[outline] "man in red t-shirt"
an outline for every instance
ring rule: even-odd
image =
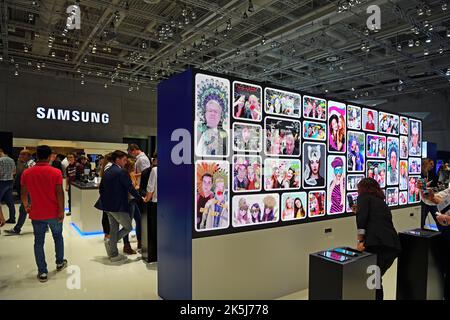
[[[57,272],[63,270],[67,265],[67,261],[64,257],[63,225],[64,213],[64,194],[62,186],[62,176],[61,171],[49,165],[51,151],[50,146],[38,146],[37,151],[38,162],[35,166],[24,171],[21,178],[21,199],[32,221],[35,239],[34,248],[35,258],[38,268],[38,276],[39,281],[43,282],[47,281],[48,273],[47,265],[45,259],[44,247],[46,230],[50,226],[55,244]],[[29,196],[31,200],[31,206],[29,200]]]

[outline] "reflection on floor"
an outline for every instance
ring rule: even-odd
[[[41,284],[36,278],[37,270],[34,259],[33,246],[33,237],[31,221],[27,220],[21,236],[6,236],[4,232],[0,236],[0,299],[60,299],[65,300],[88,299],[100,300],[107,299],[151,300],[160,299],[157,294],[157,264],[146,264],[141,260],[139,255],[128,256],[128,261],[122,264],[112,263],[106,258],[102,236],[95,236],[81,237],[70,225],[71,218],[66,216],[64,229],[65,253],[71,267],[56,274],[54,260],[54,246],[50,232],[46,237],[46,256],[49,272],[49,281]],[[397,266],[395,262],[383,279],[385,291],[385,299],[390,300],[395,299],[396,274]],[[308,300],[308,290],[304,290],[279,298],[281,300]],[[76,288],[78,278],[76,274],[80,274],[80,289]],[[136,240],[131,236],[132,247],[136,249]],[[13,225],[8,224],[1,230],[10,229]],[[3,207],[6,214],[8,216],[7,208]],[[123,245],[119,243],[120,251]]]
[[[132,300],[145,299],[159,299],[157,292],[157,264],[145,264],[140,258],[140,254],[128,256],[128,262],[120,264],[110,262],[106,257],[102,236],[88,237],[81,238],[70,225],[70,217],[66,217],[64,224],[65,256],[69,263],[69,268],[56,274],[54,259],[54,245],[50,232],[46,237],[46,259],[49,271],[49,281],[41,284],[36,278],[37,270],[34,259],[33,246],[33,236],[31,222],[28,218],[20,236],[6,236],[3,230],[12,228],[13,225],[9,224],[2,228],[0,239],[0,299],[61,299],[65,300],[80,299],[128,299]],[[132,248],[136,249],[136,240],[130,236]],[[6,217],[8,216],[8,210],[3,206]],[[123,244],[119,243],[119,249],[122,250]],[[79,278],[80,288],[76,288]]]

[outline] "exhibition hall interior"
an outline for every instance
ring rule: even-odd
[[[450,11],[446,0],[0,0],[0,300],[448,300],[450,296]]]

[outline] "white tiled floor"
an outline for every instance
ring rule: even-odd
[[[6,236],[3,230],[12,228],[13,225],[9,224],[2,228],[2,235],[0,235],[0,299],[62,299],[66,300],[77,299],[158,299],[157,290],[157,264],[145,264],[140,258],[140,254],[129,256],[127,263],[119,264],[110,262],[106,257],[102,236],[88,237],[81,238],[69,225],[71,217],[66,217],[64,227],[65,257],[69,261],[69,265],[78,266],[80,271],[80,289],[69,289],[67,283],[73,284],[74,275],[69,273],[70,268],[58,273],[55,272],[54,253],[54,246],[51,233],[47,233],[45,249],[49,273],[49,281],[41,284],[36,278],[37,270],[34,259],[32,226],[28,218],[20,236]],[[8,209],[3,206],[3,212],[8,216]],[[132,247],[136,248],[136,244],[131,237]],[[120,251],[123,245],[119,243]]]
[[[145,264],[138,255],[128,256],[128,262],[120,264],[111,263],[106,257],[102,236],[82,237],[69,225],[71,218],[66,216],[64,228],[65,256],[70,265],[79,267],[80,273],[80,289],[69,289],[74,275],[69,273],[70,268],[58,273],[55,272],[53,240],[49,232],[46,238],[46,256],[49,272],[49,281],[41,284],[36,278],[37,269],[34,261],[33,244],[33,236],[31,223],[28,218],[20,236],[6,236],[4,232],[0,236],[0,299],[61,299],[65,300],[88,299],[100,300],[105,299],[128,299],[132,300],[145,299],[160,299],[157,294],[157,264]],[[385,293],[385,299],[395,299],[396,262],[383,278]],[[281,300],[308,300],[308,290],[304,290],[279,298]],[[14,225],[8,224],[1,230],[10,229]],[[131,238],[132,247],[136,248],[135,239]],[[8,216],[7,208],[3,206],[3,212]],[[119,243],[119,250],[123,245]]]

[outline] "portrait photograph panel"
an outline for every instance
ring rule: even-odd
[[[400,163],[400,169],[399,186],[400,190],[408,190],[408,178],[409,174],[408,167],[409,167],[408,162],[407,160],[401,160]]]
[[[239,193],[240,192],[257,192],[262,190],[262,164],[260,156],[255,156],[233,155],[233,192]]]
[[[355,130],[361,130],[362,116],[362,111],[360,107],[351,105],[347,105],[347,113],[348,129]]]
[[[386,134],[395,135],[399,135],[400,124],[399,121],[399,116],[388,113],[383,112],[379,112],[379,133]]]
[[[408,144],[409,152],[409,156],[414,157],[420,157],[422,156],[421,152],[422,142],[421,138],[422,130],[422,125],[421,121],[410,119],[409,122],[409,126],[410,130],[408,138],[409,142]]]
[[[347,131],[346,117],[347,113],[345,104],[329,100],[328,103],[328,151],[336,153],[346,153],[346,129]]]
[[[308,119],[320,121],[326,121],[327,119],[327,101],[324,99],[314,97],[310,96],[303,96],[303,118]]]
[[[230,177],[229,172],[230,165],[228,161],[223,161],[203,160],[201,161],[196,161],[195,168],[195,182],[196,186],[195,199],[195,229],[199,232],[211,230],[224,229],[228,228],[230,224],[229,211],[229,199],[230,195],[229,184]]]
[[[349,198],[352,198],[354,205],[357,205],[358,192],[348,192],[346,198],[346,211],[347,213],[351,213],[353,212],[351,207],[350,204]]]
[[[314,218],[318,217],[325,216],[326,204],[326,192],[324,191],[310,191],[308,194],[308,214],[309,218]]]
[[[408,191],[400,191],[399,194],[399,205],[408,205]]]
[[[233,150],[239,152],[262,152],[262,137],[263,133],[262,128],[260,125],[249,124],[245,123],[239,123],[235,122],[233,125]]]
[[[326,147],[324,143],[319,143],[305,142],[303,145],[303,182],[302,184],[304,189],[311,189],[324,188],[326,183]]]
[[[368,108],[363,108],[362,115],[362,128],[364,131],[373,132],[378,132],[378,113],[376,110],[366,109]]]
[[[300,121],[283,119],[270,117],[265,117],[265,153],[269,156],[278,156],[299,157],[301,150],[300,146],[301,142],[301,125]]]
[[[306,218],[307,214],[307,192],[287,192],[282,194],[280,208],[281,206],[281,217],[282,221],[301,220]]]
[[[408,137],[406,136],[400,136],[400,158],[403,159],[407,159],[409,155],[408,152]]]
[[[399,200],[399,189],[396,187],[392,188],[387,188],[386,191],[386,201],[387,205],[391,207],[394,206],[398,206]]]
[[[258,122],[262,120],[262,88],[259,86],[247,83],[235,81],[233,83],[233,106],[232,110],[234,119],[254,121]]]
[[[358,184],[361,180],[365,178],[365,175],[363,174],[348,174],[347,179],[347,191],[356,191],[357,189]]]
[[[232,223],[233,227],[240,227],[253,225],[268,224],[279,221],[279,195],[275,193],[273,194],[262,194],[240,195],[234,195],[232,201],[233,218]]]
[[[349,131],[348,134],[347,159],[347,171],[352,173],[359,172],[365,172],[365,134],[362,132]]]
[[[301,163],[299,159],[284,159],[266,158],[264,161],[264,189],[268,191],[288,189],[293,190],[300,189],[301,173]]]
[[[399,160],[400,162],[399,153],[399,138],[387,137],[387,148],[388,152],[387,157],[387,186],[393,186],[398,185],[399,181]]]
[[[300,94],[295,93],[272,88],[265,88],[265,113],[278,116],[283,116],[295,118],[300,118],[301,114],[301,98]]]
[[[345,168],[346,156],[330,155],[328,157],[327,193],[328,197],[327,202],[327,213],[330,215],[340,214],[345,212],[346,181],[346,172]]]
[[[366,154],[367,158],[387,159],[386,158],[386,149],[387,137],[385,136],[375,135],[371,134],[367,134],[366,137],[367,137],[366,150]]]
[[[230,137],[229,133],[230,115],[230,83],[228,79],[201,74],[200,73],[195,76],[195,140],[196,144],[195,149],[195,154],[200,157],[206,156],[209,157],[218,157],[223,158],[229,156],[229,143]]]
[[[408,161],[408,165],[409,169],[408,173],[411,175],[420,175],[422,171],[422,165],[421,167],[422,161],[422,159],[420,158],[409,158]]]
[[[420,194],[420,190],[417,186],[417,182],[419,181],[420,177],[421,176],[410,176],[409,178],[408,191],[408,203],[411,204],[420,203],[421,199]]]
[[[409,133],[409,119],[406,117],[400,116],[400,134],[403,135],[408,135]]]
[[[326,141],[327,129],[326,123],[313,122],[313,121],[312,121],[307,120],[303,121],[303,139],[308,140],[322,141]]]
[[[386,184],[386,161],[367,161],[367,177],[375,179],[379,184],[381,188],[385,188]]]

